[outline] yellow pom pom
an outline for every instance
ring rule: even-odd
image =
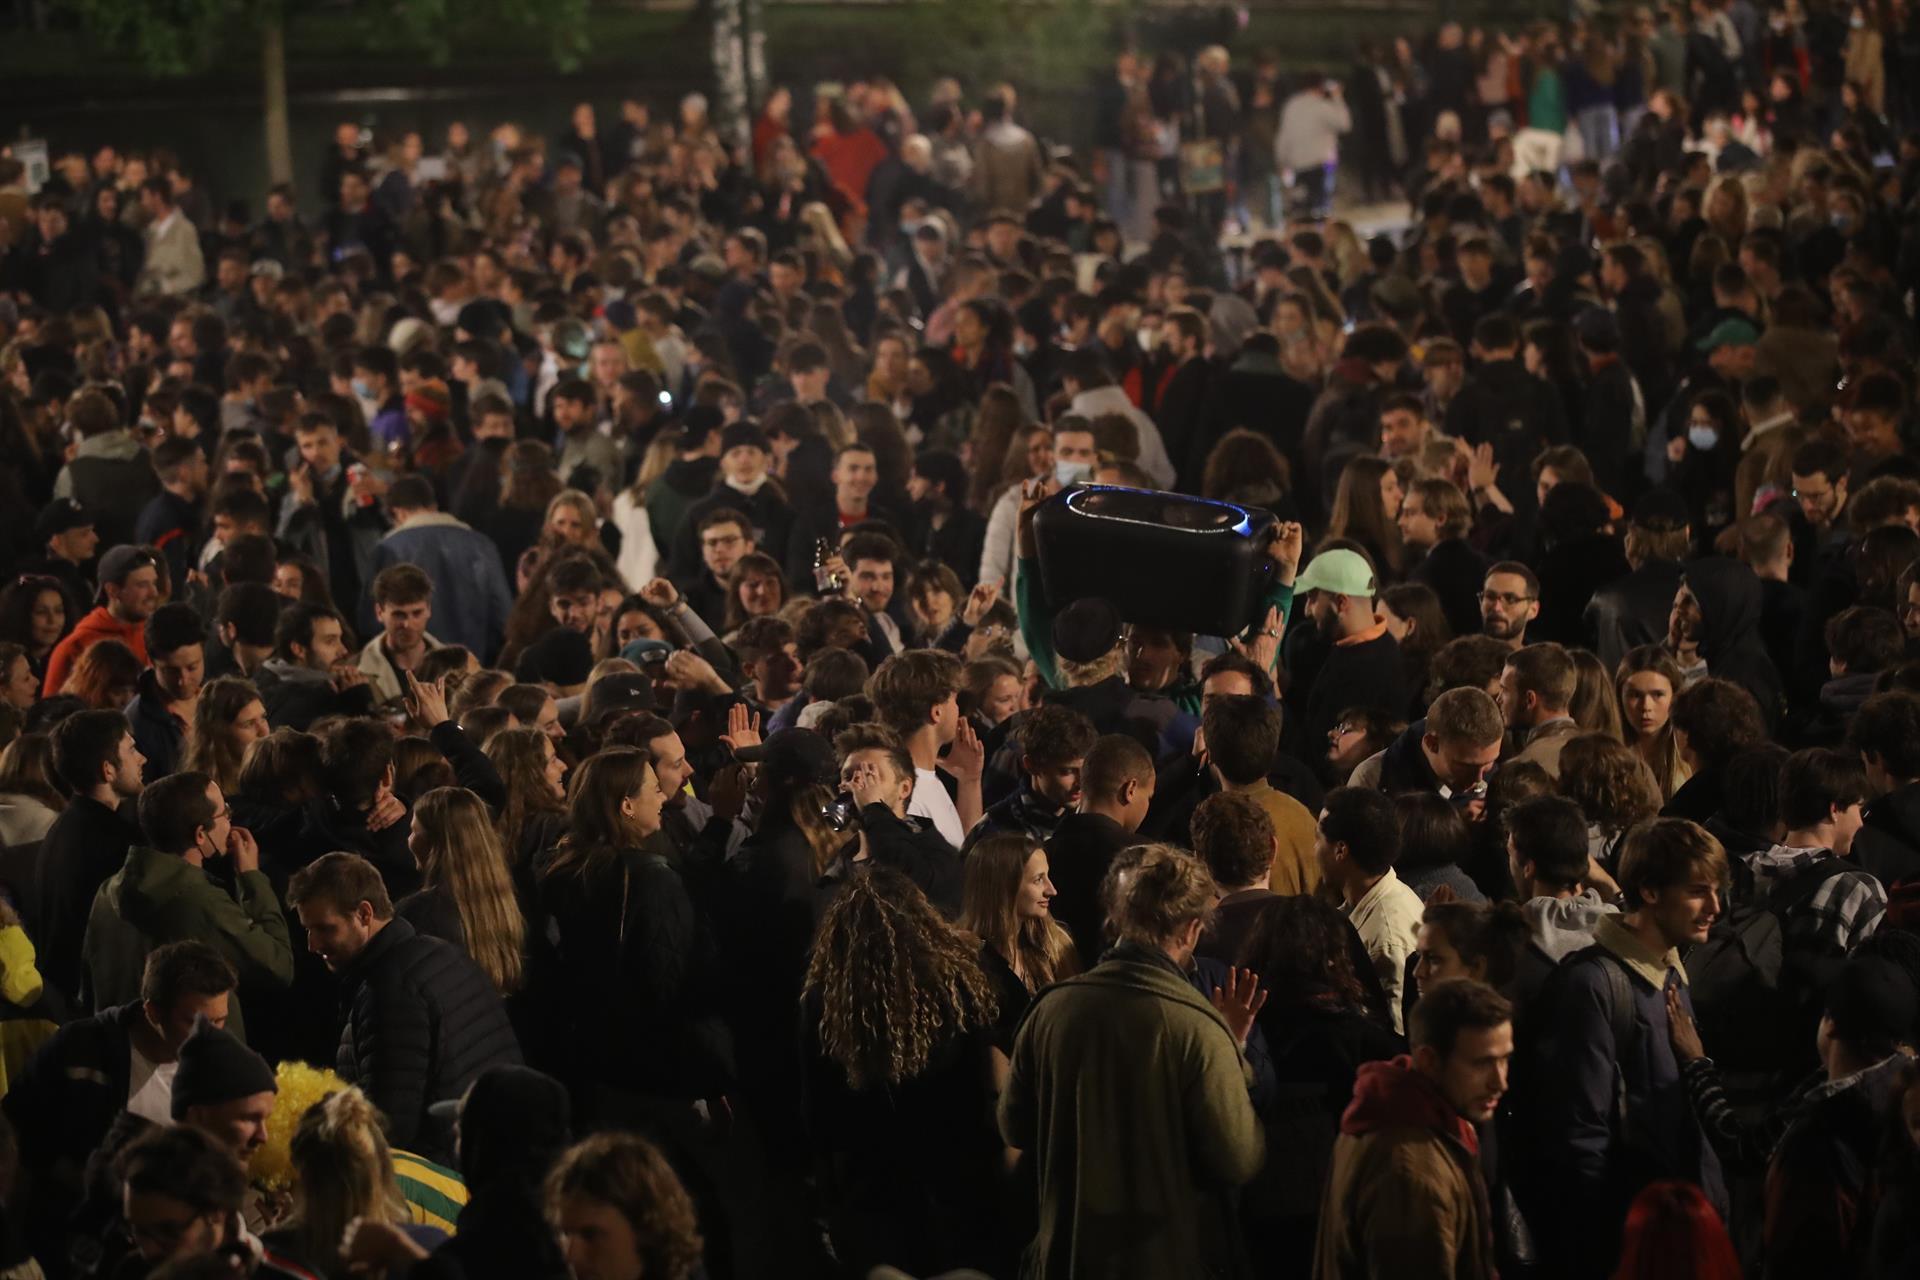
[[[298,1061],[280,1063],[276,1070],[277,1092],[265,1143],[253,1153],[249,1166],[249,1176],[254,1183],[267,1191],[284,1192],[292,1188],[295,1178],[290,1152],[291,1139],[301,1119],[310,1108],[330,1094],[347,1087],[347,1082],[333,1072]]]

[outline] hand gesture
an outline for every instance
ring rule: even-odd
[[[1696,1023],[1681,999],[1677,988],[1669,987],[1665,994],[1668,1014],[1669,1036],[1675,1056],[1683,1062],[1690,1062],[1706,1056]]]
[[[1210,999],[1239,1044],[1243,1049],[1258,1013],[1267,1001],[1268,993],[1261,990],[1258,975],[1251,970],[1229,968],[1227,988],[1214,987]]]
[[[410,711],[418,722],[430,730],[447,721],[449,716],[443,680],[424,684],[410,671],[404,673],[409,692],[407,701]]]
[[[675,688],[693,691],[702,691],[723,695],[730,694],[732,690],[708,661],[692,650],[681,649],[669,655],[664,667],[670,682]]]
[[[355,666],[348,663],[344,663],[331,669],[331,683],[335,693],[343,693],[350,689],[366,685],[367,681],[363,673]]]
[[[386,494],[388,490],[387,483],[369,467],[357,472],[349,484],[356,499],[365,500],[371,498],[377,498]]]
[[[1297,522],[1282,522],[1274,530],[1268,552],[1276,567],[1278,580],[1284,585],[1290,585],[1296,575],[1303,553],[1304,534],[1302,525]]]
[[[715,772],[708,786],[707,799],[716,817],[730,822],[739,817],[745,806],[749,767],[737,763],[724,766]]]
[[[886,782],[876,765],[869,761],[863,761],[854,765],[842,778],[843,788],[851,794],[859,807],[864,808],[871,804],[886,804]]]
[[[302,463],[291,468],[287,474],[290,495],[296,505],[312,505],[315,501],[314,477],[309,465]]]
[[[259,848],[256,840],[248,830],[235,824],[230,830],[226,851],[233,861],[236,871],[242,873],[259,870]]]
[[[1457,901],[1457,896],[1452,886],[1444,883],[1435,887],[1431,892],[1427,900],[1427,905],[1446,903]]]
[[[376,832],[386,829],[408,816],[405,804],[389,790],[384,790],[380,795],[366,818],[367,829],[371,832]]]
[[[999,583],[992,581],[985,581],[975,586],[969,595],[962,612],[962,621],[969,627],[978,627],[999,598]]]
[[[1474,449],[1469,462],[1469,483],[1472,490],[1477,491],[1495,485],[1501,469],[1494,461],[1493,447],[1489,444],[1481,444]]]
[[[1255,663],[1264,671],[1272,673],[1276,667],[1285,628],[1277,608],[1269,608],[1262,622],[1262,628],[1250,642],[1235,638],[1230,642],[1234,650]]]
[[[760,730],[762,718],[743,703],[734,703],[728,708],[727,731],[718,739],[735,752],[759,746],[762,741]]]
[[[980,780],[984,770],[984,748],[968,719],[963,714],[958,721],[955,735],[944,761],[947,771],[958,780],[964,782]]]
[[[680,595],[674,584],[664,577],[656,577],[645,585],[639,593],[642,599],[660,609],[670,609],[679,601]]]

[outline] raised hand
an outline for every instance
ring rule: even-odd
[[[718,739],[735,752],[760,745],[762,741],[760,730],[762,718],[743,703],[734,703],[728,708],[727,731]]]
[[[871,804],[885,804],[887,784],[876,765],[869,761],[862,761],[854,765],[842,778],[842,787],[851,794],[858,805],[863,808]]]
[[[1215,987],[1211,994],[1211,1001],[1224,1020],[1240,1046],[1244,1047],[1258,1013],[1267,1001],[1268,993],[1261,990],[1258,975],[1251,970],[1230,968],[1228,972],[1228,984],[1226,988]]]
[[[1290,585],[1296,575],[1303,553],[1304,532],[1301,524],[1297,522],[1283,522],[1274,529],[1268,552],[1276,566],[1278,579],[1282,585]]]
[[[408,688],[408,708],[417,721],[430,730],[450,719],[444,687],[444,680],[428,683],[421,682],[412,671],[404,672]]]
[[[404,819],[407,815],[406,805],[390,791],[383,791],[366,818],[367,829],[371,832],[383,830]]]
[[[707,660],[691,650],[681,649],[669,655],[665,667],[668,677],[676,688],[713,693],[723,695],[731,693],[731,689]]]
[[[976,585],[968,597],[962,612],[962,620],[968,627],[978,627],[999,598],[999,583],[987,580]]]
[[[645,585],[639,592],[642,599],[660,609],[670,609],[680,598],[679,593],[674,584],[664,577],[656,577]]]
[[[943,762],[948,772],[961,782],[979,780],[984,770],[984,747],[968,719],[963,715],[958,722],[954,739]]]
[[[1276,668],[1285,626],[1277,608],[1269,608],[1262,622],[1262,628],[1250,642],[1235,638],[1231,641],[1232,647],[1243,656],[1256,663],[1262,670],[1271,674]]]
[[[246,828],[235,825],[231,827],[226,851],[232,859],[236,871],[243,873],[259,870],[259,848],[255,838]]]

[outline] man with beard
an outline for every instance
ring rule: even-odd
[[[1301,725],[1305,742],[1323,743],[1344,710],[1359,704],[1394,714],[1403,714],[1408,697],[1398,643],[1374,613],[1378,582],[1366,559],[1351,550],[1333,549],[1316,556],[1295,583],[1295,596],[1304,598],[1304,608],[1325,655],[1311,681],[1303,679],[1295,687],[1309,691]]]
[[[1481,590],[1480,601],[1483,633],[1499,641],[1516,652],[1526,644],[1526,629],[1539,614],[1539,580],[1530,568],[1516,561],[1504,561],[1495,564],[1489,569]]]
[[[1668,643],[1678,654],[1693,650],[1710,675],[1736,683],[1753,695],[1769,728],[1777,728],[1785,709],[1784,684],[1766,649],[1759,627],[1762,593],[1757,575],[1746,565],[1726,557],[1706,557],[1687,563],[1670,612]]]

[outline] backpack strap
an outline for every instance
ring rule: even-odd
[[[1615,1086],[1614,1119],[1617,1131],[1625,1136],[1629,1112],[1626,1079],[1622,1064],[1631,1056],[1637,1061],[1641,1031],[1634,1016],[1632,982],[1623,964],[1609,951],[1596,945],[1592,950],[1597,957],[1600,970],[1605,980],[1607,1012],[1614,1043],[1614,1082]]]

